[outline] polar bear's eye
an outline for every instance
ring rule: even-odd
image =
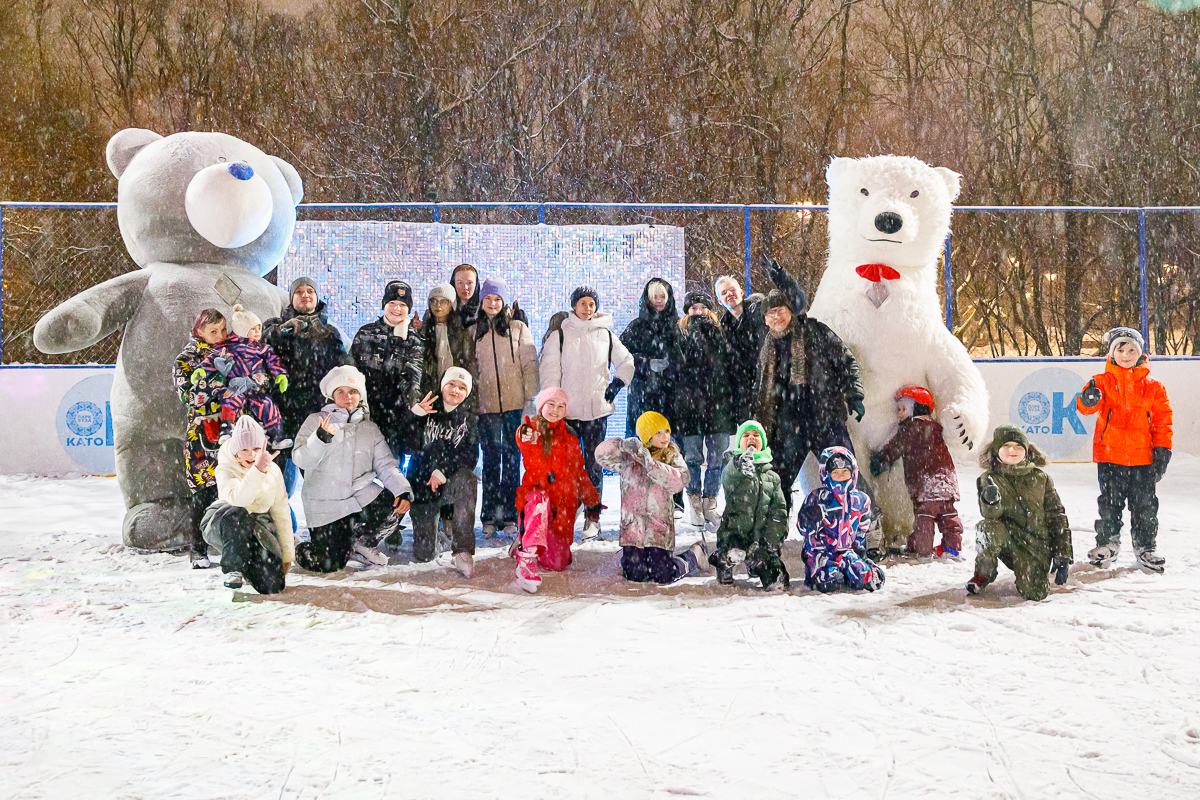
[[[915,198],[919,196],[919,192],[918,190],[914,190],[910,195],[911,198]]]
[[[861,193],[865,196],[870,196],[868,191],[865,187],[860,189]]]

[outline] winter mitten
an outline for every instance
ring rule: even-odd
[[[1102,393],[1093,378],[1087,385],[1080,395],[1080,400],[1083,405],[1088,408],[1092,408],[1099,404],[1102,398]]]
[[[230,379],[229,386],[230,391],[236,396],[240,396],[254,387],[254,382],[250,377],[241,376]]]
[[[738,457],[738,470],[744,475],[751,478],[755,477],[756,471],[752,453],[747,452],[742,454]]]
[[[205,369],[196,369],[191,373],[190,380],[191,384],[196,385],[202,382],[206,375]]]
[[[213,365],[220,374],[224,376],[228,376],[233,366],[233,359],[225,355],[220,355],[213,358]]]
[[[1153,462],[1154,478],[1156,483],[1161,480],[1165,473],[1171,458],[1172,453],[1171,449],[1164,447],[1154,447],[1152,451]]]
[[[878,453],[871,453],[869,462],[871,475],[875,477],[879,476],[882,472],[886,471],[888,465],[884,461],[882,455]]]
[[[613,403],[617,395],[625,385],[624,381],[619,378],[613,378],[606,390],[604,396],[606,402]]]
[[[984,487],[980,492],[980,501],[989,505],[995,505],[1001,501],[1001,495],[998,488],[989,476]]]
[[[850,411],[854,414],[856,421],[861,422],[865,414],[865,408],[862,399],[856,399],[853,401]]]
[[[765,253],[760,253],[759,260],[759,266],[770,274],[776,274],[783,271],[783,269],[777,260]]]
[[[651,358],[649,361],[651,371],[655,373],[660,373],[665,371],[668,365],[668,359],[663,358],[659,359]]]
[[[1059,586],[1065,585],[1069,576],[1069,569],[1071,561],[1064,556],[1059,556],[1054,559],[1052,566],[1054,573],[1054,583]]]
[[[277,388],[280,393],[286,393],[288,386],[288,379],[287,375],[282,374],[275,377],[275,383]]]

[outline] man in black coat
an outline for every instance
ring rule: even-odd
[[[413,294],[411,286],[403,280],[391,280],[385,287],[381,304],[383,313],[380,318],[361,327],[355,336],[350,353],[356,365],[366,378],[366,386],[372,405],[371,416],[383,433],[397,459],[403,461],[405,454],[413,452],[418,446],[413,440],[414,418],[410,408],[422,400],[420,392],[424,354],[424,341],[412,324]]]

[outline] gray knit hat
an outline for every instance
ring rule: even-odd
[[[295,279],[291,284],[289,292],[289,298],[294,295],[298,288],[305,285],[313,287],[314,291],[318,290],[314,282],[309,276],[302,276]]]

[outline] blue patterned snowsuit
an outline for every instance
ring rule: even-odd
[[[854,488],[858,477],[858,470],[851,453],[844,447],[831,447],[824,450],[819,459],[822,486],[809,493],[798,515],[797,525],[804,543],[805,585],[824,593],[833,591],[843,584],[855,590],[867,589],[873,592],[882,582],[883,570],[860,554],[865,553],[865,539],[870,519],[870,500],[865,493]],[[828,459],[836,453],[850,459],[852,476],[850,482],[838,483],[832,480],[827,469]]]

